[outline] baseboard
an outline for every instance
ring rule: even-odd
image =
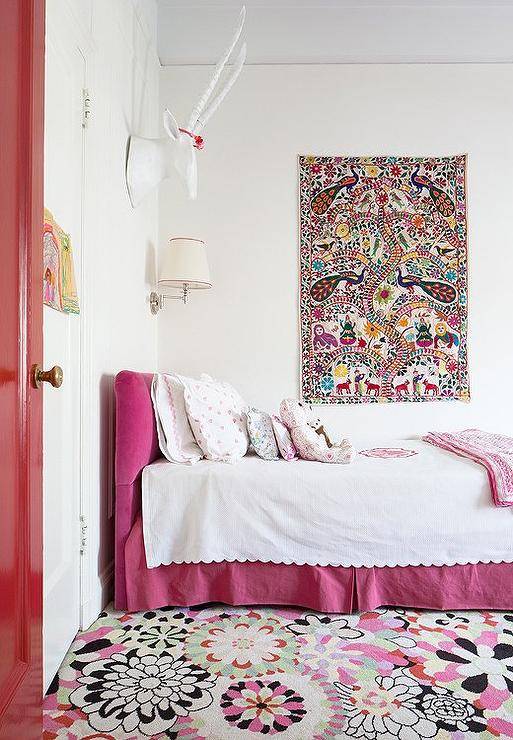
[[[81,630],[87,629],[98,617],[98,616],[112,600],[113,596],[114,566],[114,562],[112,559],[98,576],[96,583],[96,587],[91,589],[93,592],[88,600],[81,604]]]

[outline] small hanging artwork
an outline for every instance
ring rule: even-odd
[[[70,235],[65,232],[58,224],[49,210],[45,208],[44,215],[43,252],[43,303],[57,310],[67,313],[79,314],[79,306],[74,272],[73,257]]]
[[[356,157],[304,156],[299,157],[300,193],[300,305],[302,372],[302,397],[312,403],[357,403],[399,401],[469,400],[467,360],[467,244],[465,179],[467,158],[461,155],[442,157]]]

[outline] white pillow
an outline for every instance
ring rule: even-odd
[[[248,439],[244,416],[245,403],[238,393],[230,384],[213,380],[208,376],[203,375],[200,381],[179,376],[184,386],[184,400],[191,428],[198,444],[207,459],[231,462],[242,457],[246,454],[248,446]]]
[[[192,464],[198,462],[203,456],[202,452],[195,439],[187,416],[184,398],[184,385],[178,376],[158,373],[154,375],[151,388],[151,393],[156,419],[159,444],[162,453],[170,462]]]

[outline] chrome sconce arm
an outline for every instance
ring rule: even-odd
[[[189,287],[187,283],[184,283],[183,285],[181,294],[175,295],[170,295],[160,294],[155,291],[150,292],[149,302],[151,313],[155,315],[164,308],[164,304],[165,300],[181,300],[185,304],[187,303],[189,294]]]

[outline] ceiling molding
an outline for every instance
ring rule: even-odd
[[[495,0],[488,2],[480,0],[403,0],[399,2],[392,0],[319,0],[312,2],[312,0],[192,0],[157,0],[158,6],[186,9],[230,8],[237,9],[243,4],[249,9],[254,8],[277,9],[289,8],[293,9],[304,8],[319,10],[326,8],[348,8],[359,9],[363,7],[382,8],[394,8],[414,7],[418,8],[435,7],[450,7],[465,8],[480,7],[484,8],[495,7],[507,7],[513,5],[512,0]]]
[[[513,0],[488,4],[454,0],[449,4],[436,0],[421,2],[416,0],[400,3],[332,2],[326,1],[315,5],[297,0],[282,0],[272,5],[262,0],[247,0],[246,34],[248,49],[247,64],[412,63],[513,63]],[[213,2],[190,2],[185,5],[177,0],[159,0],[158,17],[158,49],[162,65],[210,65],[215,63],[229,38],[241,3]]]

